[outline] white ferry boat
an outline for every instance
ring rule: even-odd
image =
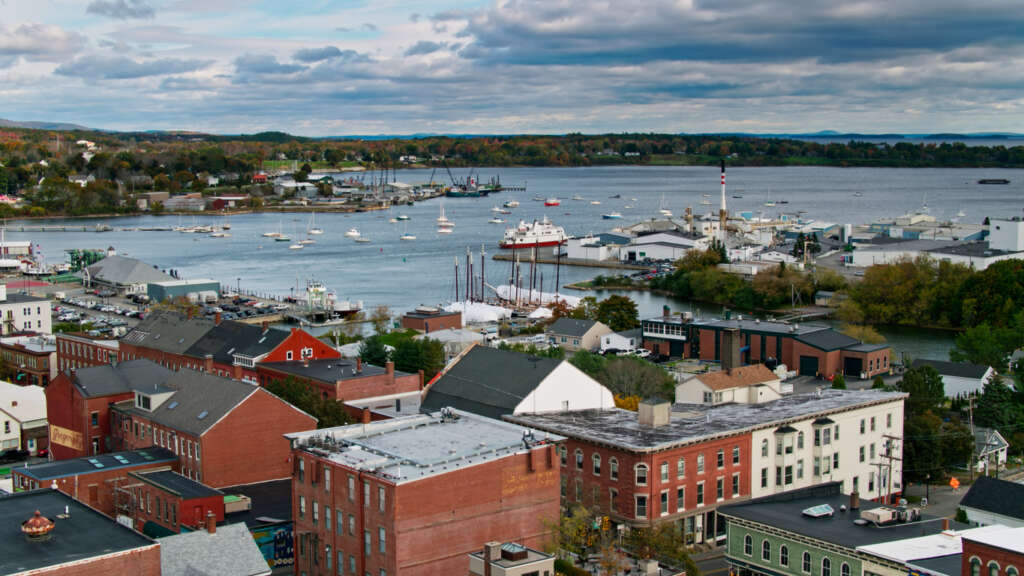
[[[521,249],[535,247],[557,246],[565,243],[567,238],[563,228],[554,224],[545,217],[541,220],[530,222],[521,221],[516,228],[507,228],[504,234],[503,240],[499,243],[499,247],[505,249]]]

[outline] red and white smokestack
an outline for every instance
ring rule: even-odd
[[[727,210],[726,201],[726,182],[725,163],[724,158],[721,161],[721,209],[723,212]]]

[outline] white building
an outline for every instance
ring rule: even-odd
[[[942,377],[945,396],[952,398],[964,395],[982,392],[984,388],[996,375],[995,370],[991,367],[962,362],[962,363],[937,360],[917,359],[912,362],[912,368],[918,368],[925,365],[933,367]]]
[[[959,505],[967,514],[970,523],[974,525],[992,525],[999,524],[1011,527],[1024,527],[1024,484],[995,478],[986,475],[982,475],[977,477],[967,492],[960,501]]]
[[[467,329],[447,329],[434,331],[427,334],[418,334],[413,339],[420,340],[427,338],[441,342],[445,350],[445,356],[446,362],[451,360],[473,345],[486,343],[486,335],[480,331]]]
[[[675,389],[675,402],[681,404],[698,404],[713,405],[729,403],[757,404],[776,400],[782,396],[781,382],[778,376],[762,364],[747,366],[695,375],[677,385]]]
[[[751,484],[751,499],[787,490],[798,489],[825,482],[838,481],[843,483],[842,492],[858,491],[862,498],[873,499],[901,491],[903,420],[905,394],[886,394],[852,409],[839,410],[792,419],[781,425],[758,429],[752,433]]]
[[[601,261],[619,260],[619,249],[629,244],[630,240],[628,236],[606,233],[601,234],[570,238],[566,243],[565,252],[566,257],[570,259]]]
[[[47,420],[46,399],[44,389],[39,386],[21,386],[0,380],[0,451],[15,448],[28,450],[33,454],[37,453],[39,439],[46,439],[48,431]]]
[[[975,446],[974,453],[976,459],[975,464],[976,473],[985,474],[992,469],[998,470],[1005,467],[1007,459],[1009,445],[1005,438],[996,430],[976,426],[973,433]]]
[[[637,328],[630,330],[606,334],[601,337],[600,352],[605,353],[611,350],[623,352],[632,352],[642,346],[642,338],[641,329]]]
[[[7,335],[12,333],[29,331],[48,334],[52,332],[51,303],[47,298],[16,293],[8,294],[5,286],[0,284],[0,317],[2,317],[2,328],[0,334]]]

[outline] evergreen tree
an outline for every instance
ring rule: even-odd
[[[359,349],[359,355],[363,362],[373,365],[380,366],[384,366],[390,359],[390,353],[387,349],[379,336],[375,334],[364,340]]]

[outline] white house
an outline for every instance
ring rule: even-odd
[[[762,364],[757,364],[725,370],[698,374],[678,384],[675,389],[675,402],[682,404],[699,404],[712,405],[730,403],[757,404],[778,399],[781,395],[781,382],[778,376]]]
[[[443,370],[424,390],[420,409],[424,412],[435,412],[446,406],[498,419],[505,415],[557,411],[614,408],[614,399],[611,391],[565,360],[535,357],[521,352],[480,346],[475,346]]]
[[[983,475],[976,478],[970,488],[960,501],[959,505],[967,514],[970,523],[974,525],[992,525],[999,524],[1011,527],[1024,527],[1024,484],[1003,480]]]
[[[29,331],[48,334],[52,332],[51,304],[48,298],[16,293],[7,294],[6,286],[0,284],[0,316],[2,320],[0,334],[6,335],[15,332]]]
[[[984,387],[997,374],[993,368],[969,363],[962,363],[925,359],[913,360],[912,367],[916,368],[926,365],[933,367],[942,377],[945,395],[950,398],[973,393],[980,393]]]
[[[641,329],[638,328],[630,330],[605,334],[601,337],[600,352],[605,353],[611,350],[625,352],[632,352],[642,346],[642,336]]]
[[[975,456],[975,464],[976,472],[982,474],[993,468],[997,470],[1005,467],[1008,453],[1009,444],[997,430],[975,426],[974,430]]]
[[[44,389],[39,386],[21,386],[0,380],[0,451],[15,448],[28,450],[34,455],[40,447],[45,447],[48,434],[46,400]]]
[[[479,331],[459,328],[461,329],[447,329],[434,331],[427,334],[417,334],[414,339],[421,340],[427,338],[441,342],[445,350],[446,357],[446,361],[450,361],[472,345],[479,344],[484,344],[487,336]]]

